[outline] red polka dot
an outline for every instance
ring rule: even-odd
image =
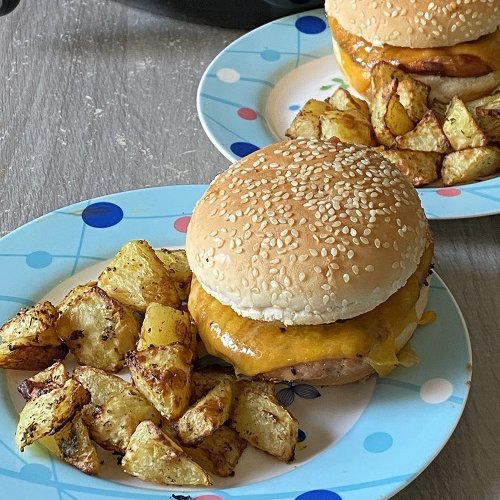
[[[191,216],[183,216],[175,220],[174,224],[174,228],[178,231],[182,233],[186,233],[187,232],[187,228],[190,221]]]
[[[246,120],[254,120],[257,118],[257,114],[253,109],[249,108],[239,108],[237,112],[238,116]]]
[[[453,188],[449,187],[450,188],[441,188],[436,190],[436,194],[447,197],[452,197],[457,196],[461,194],[461,190],[457,188]]]

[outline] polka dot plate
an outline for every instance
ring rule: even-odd
[[[318,9],[300,14],[295,14],[267,24],[252,31],[235,41],[219,54],[208,67],[200,82],[197,101],[199,117],[207,134],[215,146],[231,161],[235,161],[255,150],[284,138],[284,133],[298,110],[310,98],[323,99],[332,94],[337,86],[347,86],[332,54],[331,35],[322,10]],[[417,189],[429,219],[450,219],[481,216],[500,213],[500,176],[479,182],[453,187],[428,187]]]
[[[299,420],[300,432],[295,461],[289,464],[282,463],[249,446],[241,458],[233,477],[216,479],[211,489],[194,489],[156,486],[125,475],[118,467],[116,457],[103,454],[102,475],[90,477],[53,457],[40,445],[34,444],[20,454],[14,444],[14,434],[22,402],[16,390],[16,384],[30,373],[0,369],[0,420],[3,424],[0,439],[0,483],[3,492],[0,496],[12,500],[30,498],[41,500],[151,499],[218,500],[338,500],[387,498],[403,488],[429,464],[450,437],[462,413],[469,391],[471,354],[467,331],[459,310],[450,293],[438,276],[434,275],[430,283],[429,309],[437,313],[436,321],[417,328],[412,345],[422,361],[412,367],[397,369],[388,377],[342,387],[316,387],[306,384],[278,384],[277,397]],[[133,239],[147,239],[154,247],[178,247],[184,244],[185,231],[194,205],[206,185],[159,187],[116,194],[75,204],[55,211],[19,228],[0,240],[0,323],[5,322],[21,308],[43,299],[56,303],[73,287],[96,277],[105,264],[126,241]]]

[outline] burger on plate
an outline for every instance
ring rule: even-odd
[[[325,7],[333,39],[334,52],[341,67],[352,87],[362,94],[368,90],[371,67],[379,61],[385,61],[397,66],[431,86],[431,98],[446,103],[456,94],[466,101],[492,93],[500,84],[500,0],[435,0],[431,1],[411,0],[325,0]]]
[[[416,191],[401,172],[377,153],[365,147],[334,142],[297,139],[271,145],[249,155],[215,178],[195,207],[187,232],[186,252],[194,276],[188,306],[207,351],[231,363],[238,374],[266,380],[298,380],[324,384],[340,384],[360,380],[375,372],[385,375],[401,362],[401,351],[412,335],[425,308],[433,247],[426,219]]]

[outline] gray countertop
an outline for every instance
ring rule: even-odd
[[[243,32],[193,24],[160,17],[105,0],[24,0],[18,9],[0,21],[0,236],[45,213],[78,201],[111,193],[149,186],[197,183],[206,183],[230,164],[212,144],[201,127],[196,110],[196,91],[201,75],[213,58]],[[431,221],[435,241],[435,267],[454,295],[469,327],[474,359],[472,390],[461,421],[448,443],[426,470],[396,497],[400,499],[500,499],[500,221],[500,215],[471,219]]]

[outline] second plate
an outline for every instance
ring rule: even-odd
[[[331,35],[322,8],[276,20],[246,34],[224,49],[211,63],[202,77],[198,90],[197,103],[200,120],[209,138],[222,154],[231,161],[235,161],[255,150],[284,138],[284,133],[299,108],[310,98],[323,99],[332,93],[337,86],[344,85],[343,76],[332,54]],[[482,216],[500,213],[500,176],[492,179],[455,187],[418,189],[428,219],[451,219]]]

